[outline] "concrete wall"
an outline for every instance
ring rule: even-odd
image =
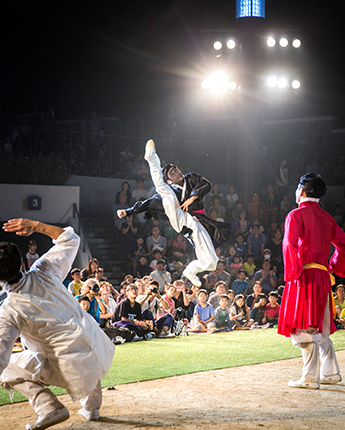
[[[53,224],[67,223],[69,218],[73,216],[73,204],[75,203],[79,211],[79,205],[80,191],[78,186],[55,186],[33,185],[0,184],[0,194],[1,198],[0,213],[0,220],[5,221],[12,218],[27,218]],[[28,196],[39,196],[42,200],[41,210],[27,210]]]

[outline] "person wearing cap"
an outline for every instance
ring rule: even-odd
[[[102,400],[101,379],[107,374],[113,359],[114,345],[93,320],[79,305],[62,283],[67,275],[79,249],[80,239],[71,227],[63,228],[25,219],[13,219],[4,224],[3,229],[7,232],[15,233],[20,236],[28,236],[35,232],[52,238],[54,245],[49,251],[39,258],[27,273],[21,273],[21,254],[16,244],[8,242],[0,242],[0,280],[9,294],[0,308],[0,386],[9,391],[16,390],[29,399],[31,405],[39,417],[35,423],[26,425],[27,430],[44,429],[69,419],[69,412],[47,386],[53,385],[66,389],[74,401],[79,399],[82,407],[78,412],[88,420],[98,420]],[[27,348],[24,352],[11,355],[13,345],[20,334]]]
[[[229,238],[230,228],[227,224],[214,221],[205,216],[202,199],[209,191],[211,186],[210,182],[197,173],[182,174],[178,167],[172,164],[168,164],[161,168],[160,160],[156,152],[153,140],[149,140],[146,145],[144,158],[148,161],[152,179],[158,194],[144,202],[138,202],[130,209],[118,211],[118,216],[122,217],[129,213],[135,213],[146,212],[146,217],[151,217],[153,213],[167,217],[176,232],[188,235],[194,245],[197,258],[189,263],[182,274],[197,286],[201,286],[201,280],[195,275],[200,272],[214,270],[218,260],[215,250],[214,242],[218,247],[220,242],[224,242]]]
[[[301,378],[297,381],[289,380],[289,387],[317,389],[321,383],[333,384],[341,381],[340,371],[332,342],[328,336],[337,330],[333,320],[335,315],[330,276],[331,271],[341,277],[345,277],[345,234],[337,224],[332,216],[323,210],[319,205],[319,199],[327,192],[327,186],[319,174],[313,173],[307,173],[301,177],[296,192],[296,203],[300,206],[288,214],[285,221],[285,233],[283,243],[283,254],[285,266],[284,276],[286,283],[282,300],[278,328],[278,333],[291,338],[293,345],[300,347],[302,352],[303,366]],[[328,264],[329,250],[332,242],[335,250]]]

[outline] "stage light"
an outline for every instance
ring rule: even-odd
[[[299,48],[301,45],[301,41],[298,39],[294,39],[292,43],[292,46],[295,48]]]
[[[235,90],[237,86],[236,82],[232,81],[231,80],[228,84],[228,88],[231,90]]]
[[[285,38],[281,38],[279,41],[280,46],[284,48],[288,46],[288,40]]]
[[[287,84],[287,82],[285,78],[280,78],[277,82],[278,89],[279,88],[285,88]]]
[[[207,80],[203,80],[201,84],[202,89],[206,90],[210,88],[210,82]]]
[[[301,85],[300,81],[296,80],[295,79],[292,83],[292,88],[295,89],[299,89]]]
[[[235,48],[236,44],[234,40],[230,39],[229,41],[228,39],[227,45],[228,49],[232,50],[233,49]]]
[[[216,93],[220,93],[226,91],[227,87],[227,78],[224,74],[220,73],[216,73],[218,74],[213,75],[210,80],[210,90]]]
[[[277,78],[275,77],[270,77],[268,80],[268,86],[271,86],[269,87],[274,88],[277,84]]]
[[[221,50],[222,48],[222,43],[220,41],[216,41],[213,46],[214,46],[214,49],[217,50]]]
[[[267,43],[268,47],[274,47],[276,43],[275,39],[273,37],[269,37],[267,40]]]

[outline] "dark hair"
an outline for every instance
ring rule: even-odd
[[[156,264],[159,265],[157,264],[161,264],[165,265],[166,263],[167,262],[163,259],[159,259],[161,260],[158,260]]]
[[[304,190],[307,197],[316,198],[321,198],[326,193],[327,189],[327,187],[325,183],[320,174],[314,173],[307,173],[301,177],[299,182],[303,187]]]
[[[274,291],[272,291],[268,294],[269,298],[271,296],[275,296],[273,297],[279,298],[278,292]]]
[[[197,294],[198,297],[201,293],[203,293],[208,297],[207,291],[204,289],[200,289]]]
[[[97,264],[97,265],[99,269],[99,261],[95,258],[91,258],[93,259],[90,259],[87,267],[87,271],[89,275],[92,273],[93,273],[91,269],[91,264],[93,263]]]
[[[256,298],[255,303],[257,303],[261,300],[259,299],[264,299],[262,298],[266,299],[267,302],[267,298],[266,294],[262,293],[259,293]]]
[[[171,168],[177,168],[179,167],[174,164],[169,163],[165,165],[162,169],[162,173],[164,182],[168,182],[166,181],[170,178],[168,178],[168,173]]]
[[[236,310],[237,315],[238,314],[243,311],[245,313],[245,317],[247,313],[247,306],[246,308],[245,298],[243,294],[239,294],[237,295],[236,295],[232,304],[233,308],[234,306]],[[244,302],[244,303],[242,307],[238,306],[236,302],[238,302],[236,301],[242,298]]]
[[[90,300],[88,296],[86,295],[80,295],[77,299],[78,303],[83,302],[81,301],[86,301],[90,303]]]
[[[154,249],[156,250],[153,250],[152,254],[154,255],[158,253],[161,253],[162,255],[162,251],[158,249]]]
[[[37,242],[35,240],[31,239],[28,244],[28,246],[35,245],[37,246]]]
[[[17,245],[13,243],[9,242],[0,242],[0,280],[8,282],[9,284],[13,283],[18,282],[21,276],[21,271],[22,260],[20,251]]]
[[[158,288],[159,288],[159,284],[158,281],[154,280],[152,281],[151,281],[149,285],[153,285]]]
[[[71,273],[71,275],[75,274],[76,273],[81,273],[81,270],[78,268],[73,268],[70,273]]]

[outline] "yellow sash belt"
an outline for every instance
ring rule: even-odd
[[[314,263],[310,263],[303,265],[303,269],[309,269],[314,268],[326,271],[328,272],[328,269],[323,265],[316,263],[312,262]],[[336,316],[336,312],[333,294],[331,294],[332,301],[333,317],[334,319]],[[335,280],[334,276],[330,273],[329,272],[331,282],[331,286],[335,285]]]

